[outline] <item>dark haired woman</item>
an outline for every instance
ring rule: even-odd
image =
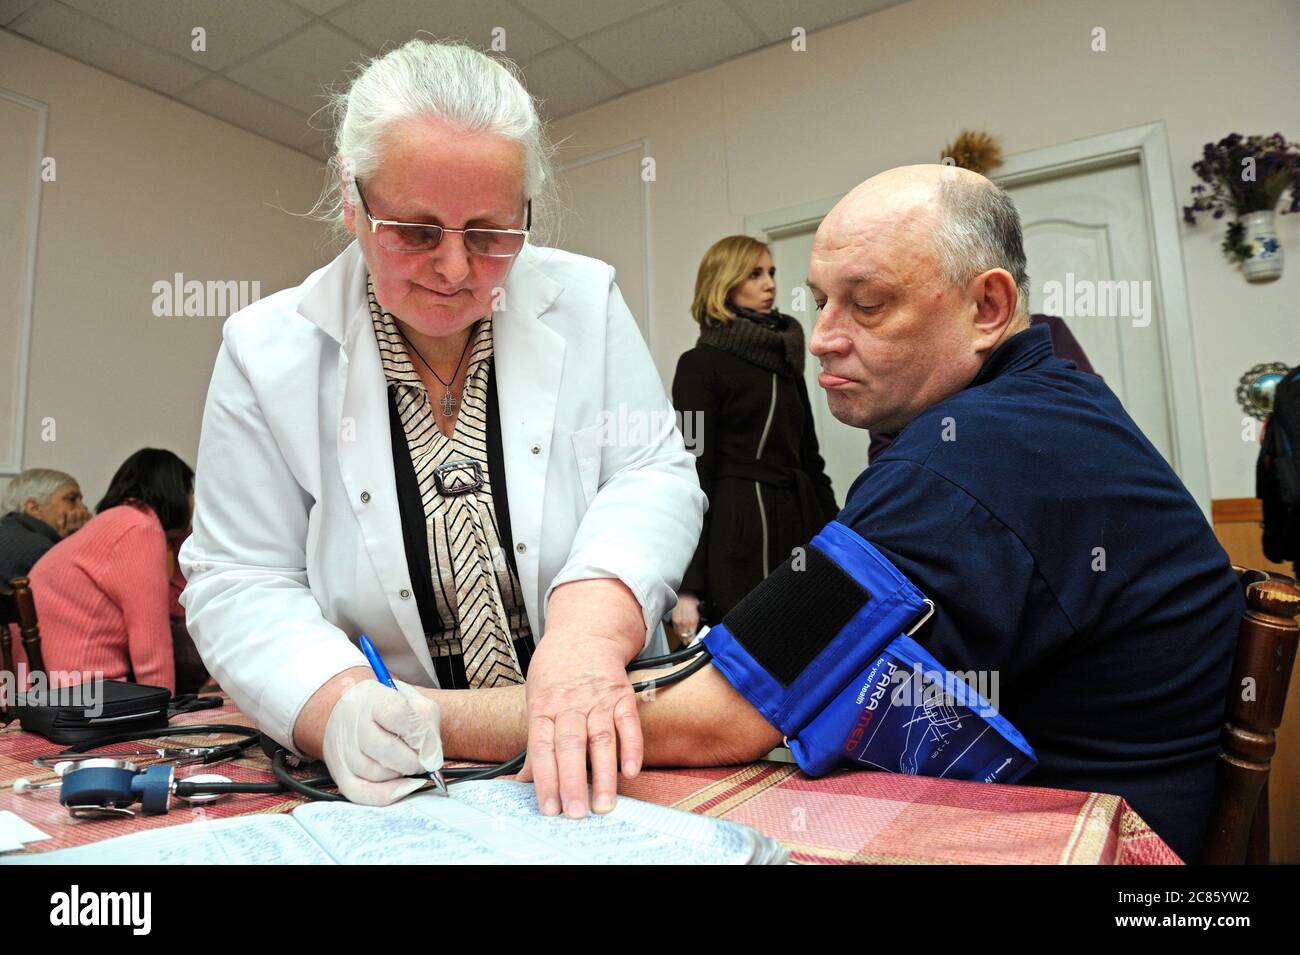
[[[672,616],[673,628],[684,641],[693,635],[702,619],[714,625],[750,590],[787,559],[837,513],[836,501],[819,452],[803,370],[806,345],[799,322],[776,309],[775,267],[768,246],[753,238],[737,235],[718,240],[704,255],[697,276],[691,314],[701,328],[698,344],[680,357],[672,389],[674,405],[680,414],[700,416],[694,432],[700,436],[696,470],[709,504],[698,548],[685,575]]]
[[[124,680],[175,690],[176,679],[169,611],[168,538],[182,538],[188,531],[193,509],[194,472],[170,451],[146,448],[133,454],[120,466],[94,516],[80,531],[55,545],[37,562],[30,575],[40,624],[44,657],[52,682],[64,684],[93,679]]]

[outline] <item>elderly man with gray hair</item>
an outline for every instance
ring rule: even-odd
[[[51,469],[34,468],[23,471],[10,481],[0,502],[0,580],[5,581],[27,575],[37,560],[60,540],[74,532],[86,523],[90,515],[83,502],[82,492],[76,479],[64,472]]]
[[[856,480],[837,519],[747,596],[705,640],[714,662],[639,703],[648,764],[697,765],[753,761],[787,736],[802,767],[817,735],[827,757],[813,773],[843,762],[925,775],[1012,782],[1121,795],[1184,860],[1198,859],[1212,802],[1217,746],[1243,598],[1228,560],[1193,498],[1101,379],[1053,356],[1047,328],[1029,326],[1026,265],[1018,214],[1006,194],[978,174],[940,165],[890,169],[857,187],[830,212],[817,231],[807,277],[820,314],[808,346],[823,368],[819,381],[834,416],[855,428],[899,430],[897,440]],[[954,674],[976,674],[997,713],[918,710],[890,767],[869,750],[883,721],[877,670],[841,666],[859,636],[883,639]],[[445,748],[449,757],[503,758],[522,747],[526,732],[523,694],[511,689],[494,697],[441,692]],[[859,624],[873,605],[915,590],[934,602],[933,610],[904,645],[900,627],[875,634]],[[972,774],[949,773],[979,740],[949,745],[967,718],[1016,744]],[[877,584],[863,585],[867,563],[874,563]],[[1024,771],[1000,773],[1015,761]]]

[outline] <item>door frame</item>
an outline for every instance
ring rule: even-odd
[[[1164,324],[1162,339],[1166,372],[1165,391],[1170,412],[1173,467],[1208,519],[1211,505],[1209,470],[1193,336],[1179,227],[1180,215],[1164,121],[1159,121],[1010,155],[990,178],[1001,186],[1012,186],[1077,173],[1131,159],[1138,161],[1152,237],[1153,281]],[[841,198],[842,194],[745,217],[745,233],[766,242],[817,225]]]
[[[35,140],[32,144],[35,161],[29,183],[15,185],[15,190],[27,200],[28,219],[24,245],[25,258],[20,275],[21,288],[18,300],[18,334],[14,357],[16,366],[14,379],[8,381],[0,368],[0,384],[7,384],[14,396],[12,434],[8,447],[0,447],[0,477],[21,474],[24,459],[35,291],[38,237],[41,218],[41,199],[42,195],[41,162],[46,155],[46,145],[49,108],[47,104],[5,88],[0,88],[0,98],[36,113]]]

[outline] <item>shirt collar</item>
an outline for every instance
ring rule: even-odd
[[[11,512],[3,519],[13,521],[31,532],[39,534],[56,543],[60,542],[61,539],[56,529],[41,519],[19,512]]]
[[[405,342],[392,315],[382,308],[375,297],[371,279],[367,275],[366,290],[368,303],[385,376],[389,384],[421,386],[421,381],[405,348]]]
[[[1000,377],[1036,366],[1053,355],[1050,329],[1045,325],[1034,325],[1013,335],[993,352],[967,387],[976,387]]]

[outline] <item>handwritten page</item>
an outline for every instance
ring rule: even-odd
[[[613,813],[577,820],[539,815],[533,786],[509,781],[476,781],[452,785],[450,798],[425,791],[388,807],[367,807],[341,802],[316,802],[298,807],[291,816],[264,814],[181,824],[54,852],[4,857],[2,864],[456,864],[768,864],[788,861],[784,848],[746,826],[620,797]]]
[[[343,863],[407,863],[684,864],[743,864],[762,858],[768,849],[782,850],[747,827],[621,797],[612,813],[579,820],[539,815],[533,786],[509,781],[477,781],[452,785],[450,800],[427,792],[379,810],[333,803],[318,803],[296,809],[295,816],[336,860]]]
[[[535,864],[577,862],[581,860],[547,842],[533,838],[454,799],[431,794],[414,796],[388,807],[369,807],[336,803],[314,803],[295,810],[295,819],[337,861],[344,864]]]
[[[289,814],[263,814],[212,821],[202,820],[114,838],[79,847],[23,856],[7,856],[0,864],[222,865],[227,864],[331,864],[333,860]],[[111,822],[104,822],[105,829],[111,831]]]

